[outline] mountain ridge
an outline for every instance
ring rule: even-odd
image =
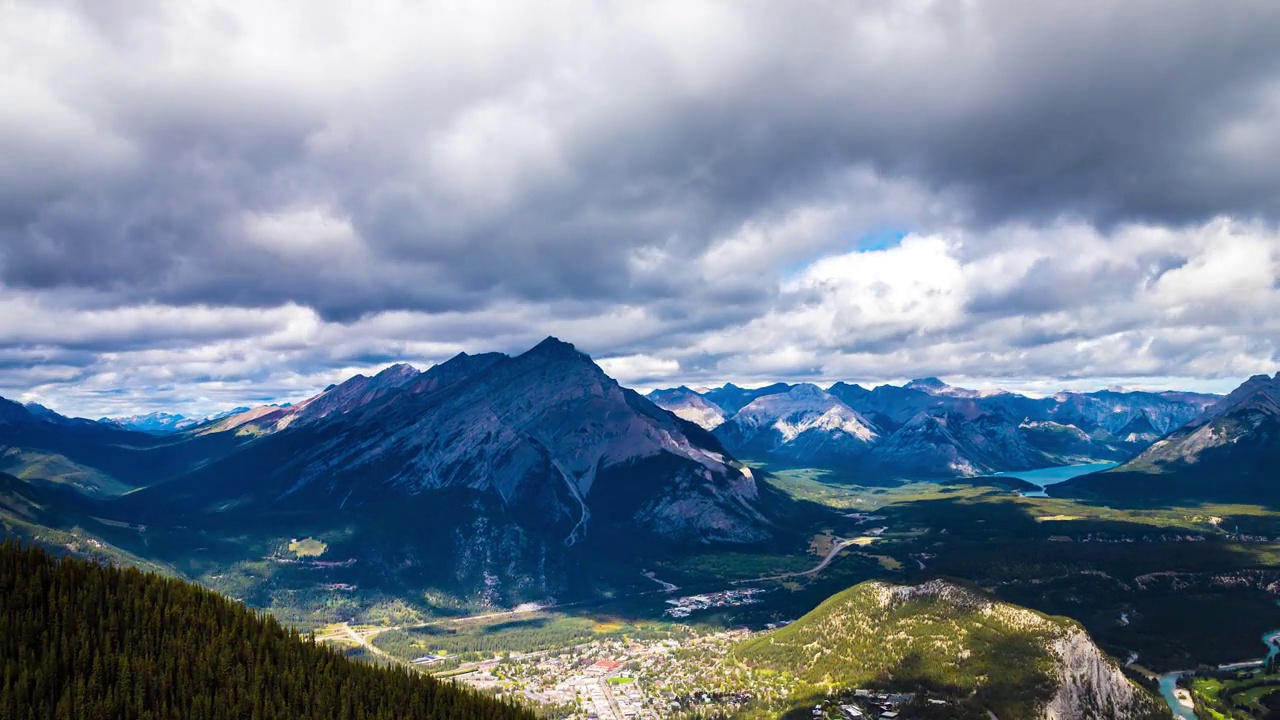
[[[1255,375],[1212,406],[1203,414],[1161,438],[1130,461],[1108,471],[1075,478],[1051,490],[1054,496],[1152,502],[1161,500],[1243,502],[1272,504],[1280,502],[1280,489],[1274,481],[1275,468],[1280,464],[1280,372],[1274,376]],[[1214,477],[1213,483],[1201,482],[1204,477]]]
[[[779,413],[766,424],[756,415],[796,386],[779,383],[749,391],[731,384],[699,394],[684,387],[650,392],[649,397],[668,410],[689,416],[691,408],[715,398],[729,398],[723,417],[701,412],[698,419],[720,437],[728,450],[748,458],[773,459],[882,476],[915,473],[968,476],[1090,462],[1117,462],[1131,459],[1162,436],[1199,416],[1221,397],[1201,393],[1098,390],[1090,393],[1063,392],[1039,399],[1001,390],[981,391],[952,386],[935,377],[917,378],[902,386],[881,385],[871,389],[838,381],[825,391],[875,433],[865,447],[852,449],[833,427],[813,432],[802,444],[761,441],[757,430],[762,424],[785,427],[788,421]],[[923,423],[933,428],[921,434]]]

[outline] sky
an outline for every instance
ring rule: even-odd
[[[1248,375],[1280,370],[1280,2],[1242,0],[1074,0],[608,1],[263,0],[0,0],[0,395],[90,417],[165,409],[192,414],[307,396],[330,383],[401,360],[423,368],[463,351],[523,351],[548,334],[576,344],[624,384],[639,387],[806,380],[878,382],[933,374],[966,385],[1043,392],[1113,386],[1227,391]]]

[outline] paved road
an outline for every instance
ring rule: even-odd
[[[602,690],[612,712],[615,720],[623,720],[623,715],[613,695],[606,677],[600,677],[599,683]]]
[[[805,576],[815,575],[827,567],[844,548],[858,544],[856,539],[838,539],[826,556],[814,567],[808,570],[787,573],[771,576],[733,581],[734,585],[754,582],[780,580]]]
[[[342,637],[351,639],[380,656],[399,661],[375,646],[372,641],[378,634],[391,630],[414,629],[445,624],[478,621],[510,617],[544,611],[630,599],[638,597],[668,593],[665,582],[662,590],[644,591],[602,600],[597,599],[542,605],[530,604],[510,610],[449,618],[434,618],[421,624],[373,628],[357,632],[346,623],[342,623],[340,632],[317,637],[317,641]],[[857,543],[857,539],[838,539],[827,555],[811,569],[770,576],[731,581],[730,586],[758,582],[782,580],[791,578],[816,575],[830,565],[841,551]]]

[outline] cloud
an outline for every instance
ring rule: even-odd
[[[894,372],[914,368],[996,374],[1223,376],[1275,362],[1276,331],[1261,311],[1274,297],[1274,229],[1280,222],[1280,51],[1280,5],[1244,2],[1019,2],[1012,0],[771,4],[704,0],[634,4],[315,0],[304,5],[201,0],[180,4],[16,0],[0,8],[0,299],[44,326],[0,325],[0,350],[50,367],[0,370],[0,393],[73,393],[96,382],[142,404],[161,380],[179,389],[217,378],[219,399],[254,386],[269,395],[395,356],[429,362],[456,348],[513,350],[551,331],[607,357],[658,359],[636,377],[729,376]],[[169,380],[127,365],[133,352],[173,353]],[[861,253],[887,234],[907,238],[879,254]],[[1191,327],[1219,333],[1222,343],[1202,342]]]

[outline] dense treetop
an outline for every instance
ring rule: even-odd
[[[67,558],[55,559],[41,550],[7,542],[0,546],[0,720],[115,720],[172,718],[186,720],[378,720],[382,719],[533,720],[533,713],[400,668],[386,668],[355,662],[213,592],[179,580]]]

